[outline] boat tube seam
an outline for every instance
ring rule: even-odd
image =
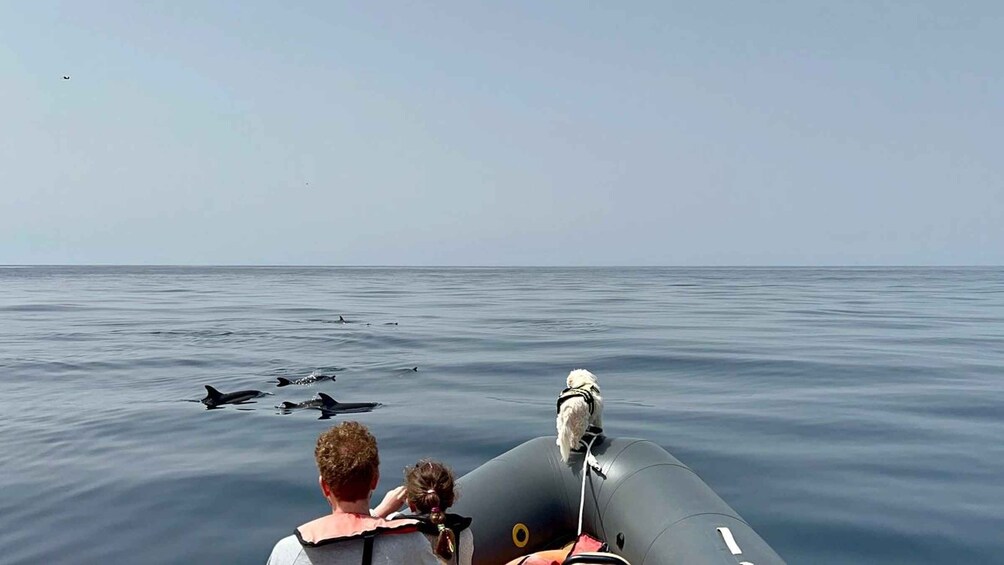
[[[602,514],[605,514],[607,509],[614,499],[617,491],[635,475],[645,470],[656,467],[668,466],[671,467],[679,467],[688,471],[696,476],[697,476],[695,472],[687,466],[677,463],[655,463],[638,469],[621,479],[604,506]]]
[[[594,533],[602,537],[606,537],[605,527],[602,520],[602,512],[599,507],[599,494],[602,493],[603,487],[606,483],[606,477],[603,477],[604,480],[599,482],[599,489],[596,488],[596,482],[592,480],[589,481],[590,489],[599,524],[593,524],[601,530]],[[634,439],[618,451],[608,463],[601,462],[601,466],[608,470],[612,468],[622,453],[637,443],[651,443],[646,440],[640,439]],[[567,506],[570,511],[574,509],[572,501],[567,490],[565,490],[565,498],[567,502]],[[555,460],[554,468],[559,476],[563,471]],[[587,455],[583,453],[583,458]],[[602,439],[605,439],[605,435]]]
[[[700,513],[695,513],[679,519],[668,525],[655,536],[653,538],[642,559],[642,565],[646,561],[651,549],[662,535],[667,531],[681,522],[697,516],[714,515],[722,516],[734,519],[742,523],[748,527],[753,528],[744,520],[737,515],[718,513],[720,512],[704,512]]]
[[[601,538],[606,539],[606,524],[603,523],[603,517],[616,495],[618,490],[633,477],[646,470],[656,467],[678,467],[691,472],[700,479],[693,469],[678,463],[656,463],[649,466],[638,469],[633,473],[621,479],[613,489],[602,510],[599,510],[599,494],[603,493],[601,485],[598,493],[593,492],[592,496],[593,504],[596,509],[596,520],[600,524],[595,524],[601,532],[596,532]],[[625,452],[634,445],[643,443],[648,444],[653,443],[643,440],[630,444],[620,451],[607,468],[612,469],[614,464],[621,454]],[[592,486],[592,480],[588,483]],[[605,486],[605,479],[603,483]]]
[[[603,516],[606,512],[606,507],[604,506],[602,511],[599,510],[599,494],[602,494],[606,482],[605,478],[599,485],[599,492],[592,491],[592,499],[596,509],[596,516],[599,521],[599,528],[603,532],[595,532],[605,538],[606,536],[606,528],[603,524]],[[625,452],[640,444],[653,444],[648,440],[633,440],[631,443],[621,448],[605,467],[608,470],[613,469],[621,455]],[[633,474],[623,478],[610,495],[605,505],[609,506],[609,501],[613,500],[613,496],[624,482],[632,477]],[[679,466],[693,473],[695,472],[685,465],[680,464]],[[666,450],[659,446],[655,446],[665,452]],[[678,465],[660,463],[658,465]],[[592,480],[588,484],[592,487]]]
[[[665,449],[648,440],[638,439],[633,441],[620,450],[609,464],[606,469],[611,469],[619,458],[632,447],[638,444],[650,444],[654,445],[661,450],[668,453]],[[653,465],[673,465],[682,467],[693,473],[691,469],[685,465],[681,463],[677,462],[678,463],[657,463]],[[630,476],[624,478],[626,481]],[[636,472],[637,472],[643,469],[637,469]],[[612,493],[611,497],[614,495]],[[602,486],[601,489],[602,492]]]
[[[639,443],[651,443],[646,440],[640,439],[636,439],[622,448],[612,459],[607,467],[608,470],[612,468],[623,453],[629,449],[633,446]]]

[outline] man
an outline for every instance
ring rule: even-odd
[[[403,519],[387,520],[386,516],[402,507],[406,496],[403,486],[390,491],[378,507],[371,512],[369,508],[370,498],[379,480],[379,460],[376,440],[363,425],[356,422],[344,422],[321,434],[315,449],[321,492],[331,505],[331,513],[302,525],[292,535],[282,539],[275,545],[267,565],[319,565],[338,564],[385,565],[411,563],[425,565],[439,565],[427,540],[417,529],[415,520]]]

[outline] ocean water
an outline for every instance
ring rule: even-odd
[[[523,269],[73,267],[0,267],[0,563],[261,563],[276,540],[327,509],[317,490],[312,450],[317,434],[338,419],[362,420],[379,438],[382,461],[381,493],[400,481],[402,468],[424,455],[442,458],[461,474],[531,437],[553,434],[553,402],[570,368],[587,367],[599,376],[604,393],[607,434],[651,438],[689,465],[791,563],[1002,563],[1004,551],[1004,269],[855,268],[851,269],[681,268]],[[281,415],[272,407],[283,400],[301,401],[320,391],[346,402],[382,402],[373,412],[318,421],[316,411]],[[207,410],[199,403],[207,383],[225,391],[251,388],[275,393],[246,406]],[[275,389],[275,376],[304,376],[315,370],[337,370],[337,382]]]

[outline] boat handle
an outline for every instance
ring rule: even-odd
[[[740,555],[742,552],[735,540],[732,533],[728,527],[718,527],[717,530],[722,537],[725,543],[732,555]]]

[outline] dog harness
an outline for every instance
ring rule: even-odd
[[[587,404],[590,415],[594,413],[595,402],[592,391],[591,388],[565,388],[559,395],[556,405],[556,411],[560,415],[560,408],[563,403],[575,397],[580,397],[584,399]],[[598,436],[602,434],[602,428],[593,424],[589,424],[582,439],[581,438],[579,447],[575,451],[585,447],[585,443],[593,436]]]
[[[560,408],[563,403],[568,400],[575,397],[581,397],[586,401],[590,415],[594,414],[594,400],[592,392],[588,389],[578,388],[566,388],[560,393],[556,403],[557,413],[560,413]]]

